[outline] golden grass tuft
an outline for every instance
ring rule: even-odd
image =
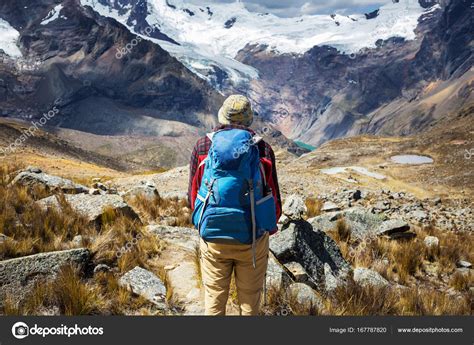
[[[307,208],[306,216],[309,218],[315,217],[320,215],[321,213],[321,209],[323,205],[323,201],[320,199],[312,197],[310,197],[305,200],[305,204]]]
[[[168,225],[172,226],[191,227],[193,226],[191,222],[191,212],[185,199],[171,198],[162,198],[158,196],[151,200],[143,195],[138,195],[131,198],[128,202],[142,214],[143,214],[148,221],[166,221]]]

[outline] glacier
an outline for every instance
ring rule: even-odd
[[[179,43],[179,45],[169,42],[148,37],[143,37],[155,42],[199,76],[209,80],[209,74],[215,66],[224,71],[235,85],[258,78],[258,71],[254,68],[237,61],[235,57],[239,51],[248,45],[265,45],[267,49],[277,54],[302,54],[316,46],[326,45],[331,46],[346,54],[357,54],[361,49],[375,47],[378,39],[384,40],[393,37],[401,37],[407,40],[412,40],[416,38],[415,32],[420,16],[440,6],[437,5],[425,10],[416,0],[401,0],[381,6],[375,18],[367,19],[364,14],[344,15],[340,14],[326,15],[307,15],[291,18],[284,18],[269,14],[250,12],[241,1],[226,4],[203,2],[199,5],[188,3],[182,0],[147,0],[147,11],[146,22],[150,27],[159,29],[162,33]],[[131,32],[143,36],[134,30],[134,26],[128,19],[131,13],[131,7],[123,7],[121,12],[96,0],[80,0],[83,6],[90,6],[101,15],[113,18],[129,28]]]
[[[8,22],[0,18],[0,50],[2,50],[8,55],[13,58],[17,58],[22,56],[21,52],[17,45],[18,40],[20,35],[18,31],[13,28]]]

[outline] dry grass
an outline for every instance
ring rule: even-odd
[[[417,287],[401,289],[391,289],[385,288],[381,289],[362,287],[350,281],[346,286],[338,288],[328,300],[328,315],[354,315],[359,316],[368,315],[402,315],[406,316],[413,315],[470,315],[469,297],[465,296],[453,297],[434,289]]]
[[[470,286],[474,284],[471,274],[464,274],[461,272],[457,272],[452,275],[450,282],[449,282],[451,287],[452,287],[456,290],[462,292],[466,292],[468,291]]]
[[[90,236],[96,232],[95,228],[89,224],[88,220],[71,209],[64,199],[60,197],[61,210],[49,209],[44,211],[34,201],[46,196],[45,191],[40,188],[28,189],[24,187],[9,184],[11,177],[11,172],[16,169],[5,167],[0,170],[0,232],[9,238],[0,245],[0,260],[50,251],[68,249],[68,243],[77,235]]]
[[[319,216],[321,213],[321,209],[323,205],[323,201],[321,199],[315,198],[310,197],[305,200],[305,204],[307,208],[307,211],[306,216],[309,218]]]
[[[163,198],[156,196],[152,201],[143,195],[138,195],[130,199],[129,203],[142,214],[143,214],[148,221],[166,221],[167,225],[173,226],[192,227],[191,218],[191,211],[189,208],[185,199],[171,198]]]
[[[141,308],[149,311],[153,309],[152,305],[142,298],[133,296],[129,291],[119,286],[115,276],[109,273],[98,273],[91,279],[87,281],[81,278],[81,272],[72,266],[64,266],[54,281],[38,283],[26,297],[17,302],[10,296],[5,299],[3,310],[3,315],[29,315],[58,314],[71,316],[76,315],[122,315]]]
[[[119,216],[112,223],[108,224],[103,228],[101,233],[94,241],[90,247],[93,254],[93,259],[96,264],[102,263],[114,267],[116,266],[120,272],[125,272],[137,266],[149,268],[149,260],[158,255],[164,249],[165,243],[156,238],[157,237],[143,230],[142,225],[136,221],[123,216]]]

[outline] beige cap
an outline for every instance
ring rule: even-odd
[[[250,126],[253,121],[253,113],[250,102],[248,98],[242,95],[230,95],[224,102],[218,113],[218,119],[219,123],[224,124],[238,124],[246,126]]]

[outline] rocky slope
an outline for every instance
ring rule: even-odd
[[[330,139],[366,133],[388,135],[404,135],[425,130],[435,121],[472,103],[473,73],[471,11],[467,2],[452,1],[444,7],[421,17],[416,32],[417,37],[414,41],[395,38],[377,41],[377,48],[364,49],[354,54],[342,54],[336,49],[329,46],[318,46],[301,55],[291,54],[278,54],[258,45],[249,46],[239,52],[237,59],[258,69],[260,73],[260,79],[252,81],[250,94],[258,105],[257,109],[275,122],[286,136],[317,146]]]

